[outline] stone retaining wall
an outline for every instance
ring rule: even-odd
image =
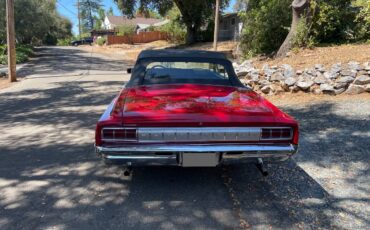
[[[279,66],[270,66],[266,64],[260,69],[256,69],[251,61],[245,61],[241,64],[233,63],[236,72],[241,81],[255,90],[267,94],[276,94],[286,92],[296,92],[301,91],[309,93],[336,95],[343,93],[352,94],[356,94],[370,92],[370,62],[360,63],[353,61],[344,64],[340,63],[337,63],[327,67],[321,64],[317,64],[311,68],[307,68],[303,70],[294,70],[289,64],[283,64]]]

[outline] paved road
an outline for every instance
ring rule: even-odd
[[[269,165],[271,176],[263,178],[253,165],[227,166],[207,169],[161,168],[136,168],[131,177],[125,177],[121,167],[105,167],[93,152],[94,125],[102,112],[127,79],[124,70],[130,64],[112,60],[104,56],[72,48],[55,48],[40,49],[36,60],[21,70],[29,77],[14,86],[0,91],[0,155],[0,229],[250,229],[314,229],[319,228],[360,229],[369,228],[369,136],[370,103],[366,98],[355,102],[348,101],[338,104],[325,102],[311,105],[283,106],[283,109],[291,113],[301,121],[302,127],[301,151],[295,158],[280,165]]]

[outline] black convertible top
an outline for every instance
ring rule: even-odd
[[[197,50],[169,49],[162,49],[158,50],[145,50],[140,53],[138,57],[135,65],[132,71],[131,77],[129,81],[124,87],[132,87],[144,84],[148,84],[145,81],[146,68],[149,63],[154,62],[202,62],[206,62],[223,65],[228,74],[228,79],[218,79],[214,77],[212,73],[208,73],[210,79],[206,79],[203,72],[194,70],[191,74],[185,72],[185,70],[176,70],[178,75],[183,74],[184,76],[187,74],[189,78],[183,77],[188,83],[201,84],[230,85],[240,87],[245,87],[238,79],[235,73],[231,62],[227,58],[225,54],[220,52]],[[168,84],[177,84],[176,79],[167,80]],[[154,80],[160,82],[162,80],[159,78]],[[194,71],[198,72],[194,75]],[[156,71],[162,71],[161,69]]]
[[[218,52],[211,51],[195,50],[173,49],[161,49],[159,50],[145,50],[140,53],[138,57],[138,59],[147,58],[179,58],[177,57],[186,58],[201,58],[210,59],[208,58],[216,59],[220,59],[224,60],[227,59],[225,54]]]

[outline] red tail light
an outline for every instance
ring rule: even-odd
[[[134,128],[125,128],[105,127],[107,128],[103,128],[101,132],[101,137],[102,141],[110,142],[119,141],[137,141],[137,130]]]
[[[263,128],[262,130],[261,139],[264,140],[291,140],[293,136],[293,129],[291,128]]]

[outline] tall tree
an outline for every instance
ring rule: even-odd
[[[285,40],[279,49],[276,55],[276,57],[282,57],[286,55],[292,47],[292,43],[297,33],[297,29],[298,25],[302,19],[304,14],[306,13],[307,14],[309,10],[310,2],[310,0],[294,0],[292,3],[292,21],[291,25],[290,30]]]
[[[106,13],[107,16],[113,16],[114,14],[113,8],[111,6],[108,11]]]
[[[59,38],[66,38],[72,36],[71,30],[72,26],[71,22],[67,19],[59,15],[56,9],[56,1],[46,0],[17,0],[14,2],[15,18],[15,23],[16,39],[18,43],[39,43],[37,44],[53,42],[54,43]],[[5,24],[6,26],[5,17],[0,16],[0,44],[5,43],[6,38]],[[0,15],[5,15],[5,1],[0,0]]]
[[[101,8],[101,0],[80,0],[80,14],[82,21],[83,28],[83,32],[87,32],[93,29],[94,29],[95,21],[96,17],[95,15],[99,13],[99,9]]]
[[[123,14],[129,17],[133,17],[137,7],[142,13],[151,9],[156,9],[158,13],[164,16],[166,12],[170,10],[175,3],[180,11],[181,15],[181,20],[185,25],[187,29],[187,37],[186,41],[188,44],[193,43],[198,40],[199,32],[201,27],[209,23],[213,19],[213,15],[216,1],[214,0],[147,0],[115,0],[115,1]],[[222,0],[220,9],[223,9],[228,4],[229,0]]]
[[[97,14],[94,17],[95,22],[94,29],[101,29],[104,22],[106,13],[102,7],[101,7],[97,10]]]

